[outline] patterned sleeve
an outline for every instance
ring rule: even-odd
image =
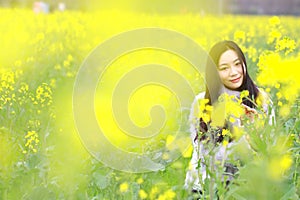
[[[195,140],[197,133],[197,127],[199,111],[199,107],[198,104],[199,100],[204,99],[205,95],[205,92],[201,92],[203,93],[199,93],[195,98],[191,106],[189,117],[190,131],[191,135],[190,135],[194,146],[195,146],[197,142]]]

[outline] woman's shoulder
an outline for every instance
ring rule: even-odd
[[[268,93],[262,88],[260,88],[258,87],[259,94],[258,95],[257,101],[259,101],[259,103],[271,105],[272,103],[271,99]]]
[[[204,92],[200,92],[200,93],[196,95],[195,100],[198,100],[206,98],[205,97],[205,90]]]
[[[259,92],[258,96],[256,100],[257,105],[262,107],[262,108],[265,113],[269,113],[269,108],[272,108],[273,104],[273,103],[268,93],[262,88],[258,88]],[[273,113],[273,111],[270,112]]]
[[[203,100],[205,97],[205,92],[200,92],[202,93],[197,94],[195,97],[190,110],[190,119],[192,119],[199,114],[196,113],[198,113],[199,103],[199,101]]]
[[[263,89],[265,88],[259,87],[257,87],[257,88],[259,92],[259,94],[266,96],[267,96],[267,92]]]

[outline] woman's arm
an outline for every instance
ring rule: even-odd
[[[199,103],[198,105],[199,100],[204,99],[205,95],[205,92],[201,92],[203,93],[199,93],[195,98],[191,106],[189,118],[190,130],[191,135],[190,135],[194,146],[196,145],[197,141],[195,139],[197,135],[197,131],[199,122],[198,115],[199,117]]]

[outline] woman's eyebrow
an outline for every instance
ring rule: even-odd
[[[233,64],[234,63],[241,60],[238,58],[237,58],[233,60]],[[222,63],[218,66],[226,65],[230,64],[228,63]]]

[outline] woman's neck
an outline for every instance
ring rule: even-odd
[[[221,94],[226,93],[229,95],[233,95],[237,97],[241,96],[240,95],[240,91],[232,90],[223,86],[221,89],[221,93],[220,91]]]

